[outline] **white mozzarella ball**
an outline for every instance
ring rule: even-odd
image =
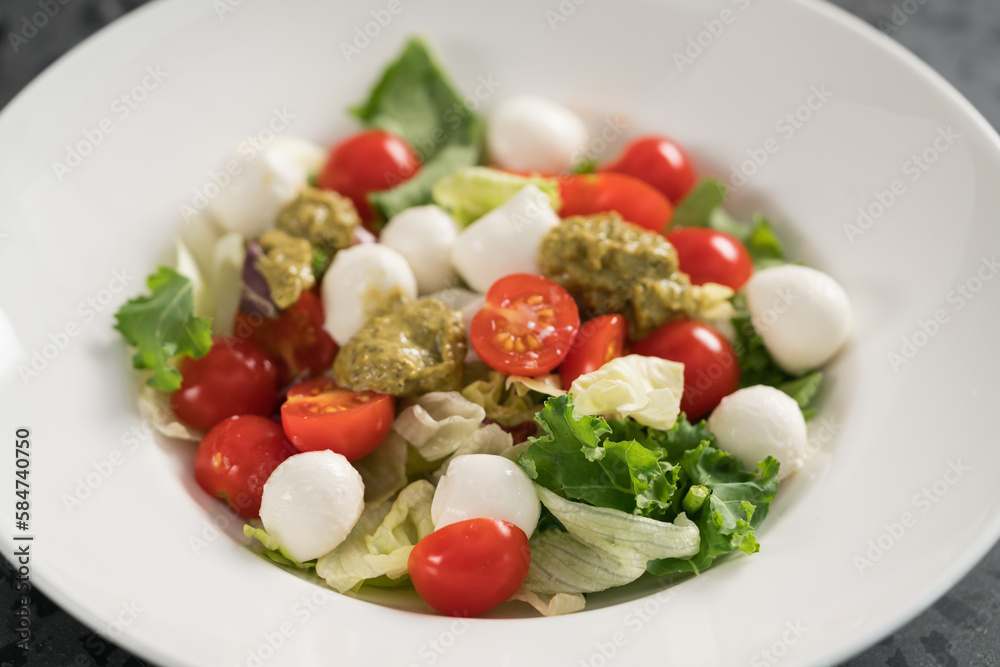
[[[783,479],[803,465],[808,444],[807,430],[805,420],[796,401],[782,391],[770,386],[758,385],[739,390],[724,398],[712,413],[706,426],[716,437],[717,447],[731,453],[751,470],[755,470],[758,463],[768,456],[772,456],[780,462],[779,479]]]
[[[345,540],[360,517],[364,507],[364,486],[361,476],[345,457],[328,449],[297,454],[283,461],[272,473],[263,487],[260,515],[266,531],[273,537],[298,561],[304,562],[327,554]]]
[[[517,464],[502,456],[487,454],[471,454],[456,457],[451,461],[444,476],[440,479],[432,501],[431,514],[435,529],[454,523],[475,518],[484,518],[504,520],[519,527],[530,537],[538,523],[541,507],[532,481]]]
[[[517,273],[541,274],[539,246],[544,235],[561,221],[552,208],[546,195],[534,185],[526,185],[505,203],[489,212],[460,232],[452,248],[451,259],[460,276],[476,291],[485,293],[495,281],[507,275]]]
[[[500,103],[488,118],[487,143],[490,156],[501,167],[515,170],[554,173],[569,171],[586,152],[589,135],[584,121],[577,115],[562,105],[534,96],[523,95],[510,98]]]
[[[396,251],[382,244],[361,244],[338,252],[323,279],[321,289],[325,315],[324,327],[339,346],[343,346],[371,317],[382,302],[398,290],[410,298],[415,298],[417,293],[416,279],[406,259]]]
[[[299,190],[306,185],[310,173],[320,169],[325,159],[325,152],[321,147],[299,138],[279,135],[269,144],[250,158],[240,153],[232,154],[226,164],[233,162],[240,164],[240,173],[233,174],[221,169],[216,171],[229,179],[226,185],[216,180],[219,190],[218,195],[210,201],[208,212],[224,229],[240,233],[247,237],[256,237],[274,227],[278,213],[283,205],[295,197]]]
[[[848,340],[852,327],[852,317],[848,298],[842,287],[829,275],[812,268],[794,265],[784,265],[762,270],[753,275],[744,288],[754,327],[761,336],[766,348],[778,365],[788,373],[798,375],[822,366],[833,357]]]
[[[383,244],[399,252],[409,263],[416,278],[419,294],[426,294],[440,290],[456,284],[457,276],[450,260],[450,251],[460,229],[452,217],[442,209],[433,205],[408,208],[394,216],[381,231],[380,240]]]

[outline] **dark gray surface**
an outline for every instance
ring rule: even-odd
[[[837,4],[880,28],[929,63],[972,101],[995,127],[1000,127],[1000,0],[893,0],[834,0]],[[1000,549],[999,545],[959,584],[925,613],[863,654],[845,663],[843,667],[926,667],[934,665],[945,667],[985,666],[1000,667]],[[69,0],[65,6],[58,0],[44,0],[60,8],[41,30],[15,52],[8,35],[13,31],[20,31],[23,18],[39,11],[38,0],[0,0],[0,108],[49,64],[95,30],[141,4],[141,0]],[[0,628],[0,667],[41,666],[66,666],[135,667],[146,664],[82,626],[37,591],[33,592],[33,649],[29,658],[15,646],[12,640],[14,600],[10,564],[0,559],[0,609],[7,610]],[[904,10],[916,7],[916,11],[908,16]]]

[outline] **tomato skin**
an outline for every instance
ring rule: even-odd
[[[703,322],[686,318],[672,320],[635,343],[632,348],[633,353],[645,356],[653,356],[684,363],[684,389],[680,408],[692,422],[708,415],[724,397],[734,392],[739,387],[740,371],[737,355],[729,341],[716,330]]]
[[[251,342],[231,336],[216,336],[208,353],[199,359],[187,358],[181,364],[182,385],[171,396],[171,405],[179,420],[188,426],[208,430],[227,417],[238,415],[270,415],[278,397],[277,374],[275,367],[262,350]]]
[[[666,237],[678,252],[680,270],[689,275],[693,284],[700,285],[710,282],[726,285],[734,290],[739,290],[753,274],[753,261],[745,247],[739,240],[729,234],[706,228],[682,228],[671,231]]]
[[[304,372],[313,377],[329,370],[337,351],[337,347],[331,336],[324,330],[324,313],[320,298],[310,291],[302,292],[297,302],[275,319],[249,315],[238,311],[234,324],[234,335],[249,340],[260,347],[271,360],[277,370],[279,386],[285,386],[293,378]]]
[[[330,449],[351,461],[361,458],[376,448],[387,436],[394,418],[395,400],[393,396],[370,391],[356,392],[341,388],[331,378],[319,378],[293,386],[288,392],[288,399],[281,407],[282,425],[287,436],[300,452]]]
[[[560,192],[563,203],[559,212],[560,218],[578,215],[588,215],[601,212],[616,211],[627,221],[652,231],[660,232],[666,229],[673,214],[673,207],[664,195],[648,184],[629,175],[607,172],[603,173],[570,175],[560,179]]]
[[[560,366],[559,371],[563,388],[568,391],[573,382],[580,376],[597,370],[607,362],[622,356],[628,332],[628,323],[622,315],[612,314],[600,316],[583,323],[568,353]]]
[[[409,575],[418,593],[432,607],[445,614],[461,617],[476,616],[507,600],[517,591],[527,574],[531,560],[528,539],[523,530],[508,522],[495,519],[478,518],[447,525],[421,539],[411,552],[408,561]]]
[[[619,159],[613,163],[602,168],[602,171],[626,174],[645,181],[663,194],[675,205],[685,197],[697,182],[697,176],[691,161],[686,152],[675,141],[663,136],[646,136],[635,139],[627,146]]]
[[[298,452],[287,439],[280,425],[269,419],[254,415],[242,415],[228,418],[215,425],[200,443],[195,453],[194,472],[196,481],[207,493],[228,503],[231,508],[244,518],[259,518],[263,486],[272,472],[282,461]]]
[[[392,188],[414,176],[421,166],[419,158],[412,148],[401,138],[380,130],[367,130],[347,138],[332,148],[318,180],[319,187],[335,191],[351,199],[363,221],[370,222],[374,217],[374,212],[367,200],[367,193]]]
[[[539,376],[547,374],[558,366],[567,354],[579,328],[580,321],[577,303],[563,287],[544,277],[530,274],[511,274],[495,282],[487,292],[485,305],[473,317],[470,329],[472,346],[485,364],[496,370],[509,375]]]

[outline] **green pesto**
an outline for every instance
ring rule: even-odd
[[[266,256],[258,260],[257,269],[264,277],[270,290],[272,300],[279,309],[284,309],[294,305],[302,292],[311,289],[315,283],[315,277],[312,269],[313,249],[309,241],[288,234],[278,229],[267,232],[258,238],[258,242]]]
[[[334,376],[338,384],[356,391],[369,390],[400,396],[415,396],[434,391],[452,391],[462,387],[463,363],[467,350],[464,324],[460,313],[452,310],[438,299],[425,298],[415,301],[397,300],[392,306],[373,317],[338,353],[333,368]]]
[[[568,289],[575,297],[586,315],[620,313],[629,320],[633,338],[642,337],[674,317],[684,313],[695,315],[718,304],[699,287],[691,285],[689,277],[680,271],[676,250],[661,234],[644,229],[624,221],[616,212],[566,218],[547,233],[541,243],[541,265],[545,275]]]
[[[354,229],[360,224],[360,218],[351,200],[332,191],[322,190],[306,186],[299,193],[296,198],[287,203],[278,214],[277,228],[291,235],[305,239],[331,257],[339,250],[352,246]]]

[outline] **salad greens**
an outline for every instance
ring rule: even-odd
[[[153,376],[147,381],[150,386],[166,392],[174,391],[181,386],[181,374],[170,361],[180,357],[189,356],[198,358],[207,354],[211,346],[211,319],[194,316],[195,305],[194,290],[191,281],[170,268],[161,267],[146,280],[152,294],[131,299],[117,311],[115,327],[137,351],[133,357],[134,368],[154,370]]]
[[[558,211],[562,204],[557,179],[537,176],[524,176],[486,167],[468,167],[456,171],[451,175],[436,182],[432,188],[434,201],[448,212],[460,225],[465,226],[506,202],[527,184],[535,185],[546,195],[553,210]]]

